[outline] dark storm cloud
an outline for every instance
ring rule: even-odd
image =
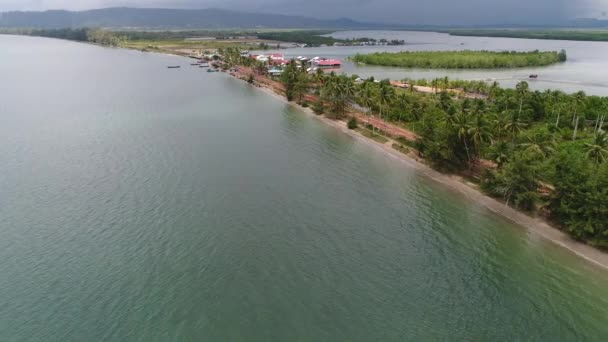
[[[255,11],[329,18],[346,17],[367,21],[390,22],[402,24],[468,24],[503,23],[536,23],[541,24],[555,22],[560,20],[598,13],[608,10],[607,8],[602,9],[602,0],[305,0],[136,0],[0,0],[0,10],[25,9],[38,10],[54,8],[77,9],[85,9],[116,6],[189,8],[203,8],[214,7],[245,11]]]

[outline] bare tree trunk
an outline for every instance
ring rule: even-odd
[[[579,118],[577,115],[576,120],[575,127],[573,135],[573,141],[576,140],[578,127],[579,122]]]
[[[471,168],[471,159],[468,146],[466,139],[466,137],[462,140],[464,140],[465,150],[466,151],[468,160],[469,168]]]
[[[520,117],[521,115],[521,114],[523,107],[523,98],[520,98],[519,114]]]

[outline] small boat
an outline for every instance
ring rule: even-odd
[[[217,72],[220,70],[214,69],[207,69],[207,72]]]
[[[192,63],[191,66],[198,66],[201,64],[197,63]]]
[[[210,67],[209,66],[209,64],[207,63],[203,63],[199,64],[199,67],[204,68]]]
[[[166,68],[173,69],[181,68],[181,66],[169,66]]]
[[[539,76],[536,74],[532,74],[528,76],[530,77],[528,78],[533,79],[537,79]]]

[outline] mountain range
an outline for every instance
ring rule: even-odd
[[[382,25],[358,22],[347,18],[331,20],[325,20],[296,16],[269,14],[250,13],[219,9],[172,9],[150,8],[134,8],[119,7],[81,11],[50,10],[41,12],[17,11],[0,13],[0,28],[29,28],[42,29],[90,27],[148,29],[228,29],[237,28],[241,29],[268,28],[325,28],[329,29],[346,28],[385,28]]]

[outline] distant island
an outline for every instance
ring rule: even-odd
[[[543,52],[539,51],[523,52],[507,51],[503,52],[485,51],[470,51],[406,51],[394,53],[386,52],[367,54],[358,54],[350,58],[356,63],[360,63],[372,65],[414,68],[470,69],[521,68],[519,67],[545,66],[562,62],[567,61],[567,56],[565,51],[555,52]]]
[[[590,41],[608,41],[608,30],[565,30],[561,29],[545,30],[515,29],[458,29],[454,30],[444,30],[439,32],[443,33],[447,33],[454,36],[494,37],[533,39],[556,40]]]

